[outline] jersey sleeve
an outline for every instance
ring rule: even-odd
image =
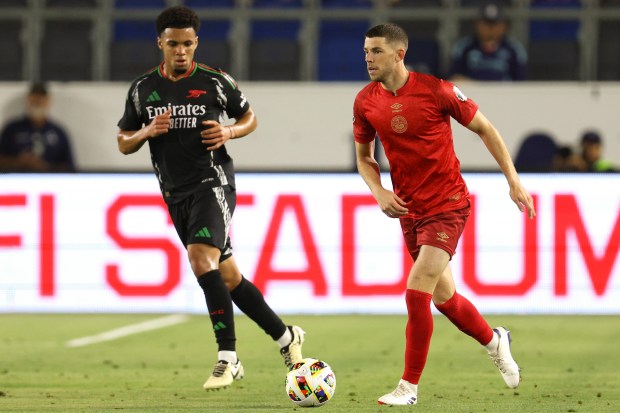
[[[470,123],[478,110],[478,106],[477,103],[467,97],[456,85],[449,81],[441,80],[436,97],[441,110],[448,114],[460,123],[461,125],[466,126]]]
[[[354,138],[356,142],[364,144],[369,143],[374,140],[376,133],[375,129],[371,125],[366,118],[362,107],[363,98],[361,94],[358,94],[354,102],[353,113],[353,128]]]
[[[249,110],[250,105],[243,93],[239,89],[235,80],[228,74],[222,71],[221,74],[222,79],[221,84],[225,98],[225,109],[226,113],[229,118],[239,118]]]
[[[127,95],[125,103],[125,109],[122,118],[118,122],[118,126],[121,130],[132,131],[142,129],[143,123],[139,114],[140,106],[138,84],[136,83],[131,86]]]

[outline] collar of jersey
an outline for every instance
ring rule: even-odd
[[[396,91],[396,94],[388,90],[381,86],[379,88],[383,94],[394,97],[399,96],[406,92],[411,85],[415,82],[415,72],[411,71],[409,71],[409,76],[407,82],[400,88]]]
[[[192,65],[191,68],[187,71],[185,75],[179,78],[180,79],[186,78],[192,76],[197,69],[196,61],[192,61]],[[170,79],[169,78],[164,71],[164,62],[162,62],[158,68],[158,72],[160,76],[166,79]]]

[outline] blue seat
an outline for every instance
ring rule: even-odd
[[[113,26],[112,39],[110,46],[110,79],[114,81],[128,81],[137,77],[137,76],[158,65],[161,60],[159,49],[157,47],[157,35],[154,23],[151,21],[137,20],[139,21],[116,21]]]
[[[275,8],[282,9],[299,8],[303,8],[302,0],[253,0],[252,5],[253,8]]]
[[[515,158],[515,167],[518,172],[551,172],[553,169],[553,162],[557,152],[557,146],[552,136],[545,133],[534,133],[526,137],[522,142]]]
[[[195,53],[195,61],[227,71],[230,70],[231,55],[231,51],[229,38],[231,26],[230,20],[203,20],[198,34],[199,40],[199,45]]]
[[[318,80],[323,81],[357,81],[368,80],[363,50],[364,36],[369,27],[369,21],[340,21],[324,20],[320,25],[318,50],[319,60]]]
[[[405,57],[405,64],[415,71],[439,76],[439,45],[435,39],[425,38],[421,39],[410,39],[407,53]]]
[[[234,0],[186,0],[185,3],[186,6],[193,9],[204,8],[234,8]]]
[[[373,0],[321,0],[321,8],[372,8],[373,4]]]
[[[529,35],[530,41],[545,40],[577,40],[580,27],[580,22],[577,20],[530,20]],[[581,8],[581,2],[578,0],[533,0],[530,6],[533,9],[548,9],[552,8],[561,9],[574,9]]]
[[[259,20],[251,22],[250,59],[250,67],[249,74],[250,80],[269,81],[291,81],[300,80],[300,48],[298,39],[301,23],[297,20]]]
[[[97,7],[97,0],[47,0],[45,6],[49,8],[93,8]],[[3,1],[3,7],[5,2]]]
[[[146,8],[164,9],[168,6],[165,0],[115,0],[114,7],[119,9]]]

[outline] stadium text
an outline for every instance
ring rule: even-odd
[[[269,283],[277,281],[309,282],[316,296],[327,295],[328,284],[319,252],[319,247],[310,227],[307,209],[300,194],[277,195],[266,234],[260,247],[259,259],[255,269],[254,282],[261,290],[267,290]],[[162,282],[137,284],[124,281],[118,264],[108,264],[105,269],[106,281],[120,296],[165,296],[178,287],[181,277],[183,252],[177,243],[165,237],[141,237],[123,234],[119,217],[126,208],[157,208],[168,211],[159,194],[150,195],[120,194],[105,210],[106,233],[119,248],[129,254],[136,250],[156,250],[165,256],[165,276]],[[567,239],[570,232],[574,232],[588,270],[588,276],[596,295],[605,295],[620,246],[620,222],[618,218],[613,224],[610,238],[601,257],[595,254],[575,197],[571,195],[555,195],[554,200],[555,232],[554,241],[554,294],[559,296],[567,294]],[[532,289],[538,280],[539,269],[538,220],[523,219],[522,263],[523,269],[520,279],[512,283],[486,283],[479,277],[476,262],[477,247],[476,238],[477,227],[476,196],[472,194],[473,212],[462,238],[463,256],[462,274],[465,284],[479,295],[523,295]],[[400,295],[404,291],[406,280],[412,261],[406,249],[402,247],[402,274],[396,282],[388,283],[360,284],[356,279],[356,211],[361,206],[376,204],[370,195],[343,195],[341,199],[342,226],[340,230],[342,251],[342,292],[343,296]],[[62,229],[55,226],[54,211],[54,195],[46,194],[29,201],[26,194],[0,195],[0,206],[13,208],[25,206],[29,202],[39,202],[38,215],[40,240],[39,245],[39,275],[41,296],[53,296],[55,289],[55,231]],[[302,271],[280,270],[272,265],[278,239],[286,212],[293,215],[308,266]],[[2,234],[0,238],[0,246],[6,248],[22,248],[21,234]],[[252,207],[255,197],[251,194],[239,194],[238,207]]]

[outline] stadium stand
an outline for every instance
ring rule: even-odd
[[[153,60],[158,52],[153,48],[151,25],[156,12],[171,4],[183,4],[196,9],[203,21],[203,28],[199,34],[203,47],[199,59],[227,70],[240,80],[358,81],[368,78],[360,61],[362,35],[372,25],[385,21],[394,21],[404,26],[410,34],[411,49],[406,62],[413,69],[441,76],[448,71],[451,46],[468,30],[479,6],[484,0],[274,0],[55,0],[30,1],[2,0],[1,32],[7,38],[17,39],[29,48],[21,50],[5,45],[0,58],[5,68],[0,74],[0,81],[30,80],[129,80],[136,72],[135,68]],[[620,45],[616,40],[620,34],[620,0],[495,0],[503,5],[515,38],[525,45],[529,53],[529,80],[620,80]],[[129,57],[125,68],[116,67],[113,62],[121,56]]]
[[[249,72],[250,80],[272,81],[277,80],[289,81],[300,80],[299,64],[300,60],[300,46],[298,40],[300,25],[300,21],[286,21],[278,20],[274,21],[262,20],[252,22],[251,26],[250,47],[250,68]]]

